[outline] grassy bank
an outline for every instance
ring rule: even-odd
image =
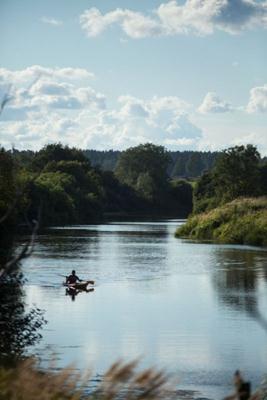
[[[189,218],[185,225],[177,229],[175,236],[180,237],[201,240],[211,240],[223,243],[240,244],[245,244],[261,246],[267,246],[267,196],[256,198],[240,198],[204,213],[193,215]]]

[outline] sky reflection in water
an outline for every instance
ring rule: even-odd
[[[232,372],[239,367],[254,384],[258,383],[267,368],[267,254],[265,250],[250,247],[192,243],[174,238],[173,233],[180,220],[154,222],[122,222],[54,229],[39,237],[33,257],[24,262],[23,268],[28,281],[26,290],[28,303],[34,303],[46,310],[46,317],[49,322],[43,333],[43,340],[38,349],[43,359],[48,358],[44,349],[47,345],[55,352],[59,368],[74,362],[80,368],[93,366],[95,372],[100,374],[117,358],[130,359],[140,357],[142,366],[155,365],[165,368],[179,378],[181,388],[200,389],[203,395],[221,397],[230,389]],[[69,274],[74,268],[80,277],[96,280],[95,292],[78,294],[73,302],[62,286],[63,276]]]

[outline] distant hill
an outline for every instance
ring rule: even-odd
[[[200,176],[205,170],[210,170],[213,166],[216,159],[219,153],[217,152],[184,151],[170,151],[169,154],[172,161],[171,162],[168,168],[168,173],[170,177],[175,178],[175,177],[182,178],[192,178]],[[85,154],[91,162],[92,166],[96,167],[97,166],[103,170],[110,171],[114,171],[119,157],[121,153],[120,151],[115,151],[111,150],[105,151],[89,150],[85,150]]]

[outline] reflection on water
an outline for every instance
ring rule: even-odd
[[[259,308],[259,288],[264,279],[266,282],[266,257],[263,256],[266,254],[259,251],[238,251],[231,249],[216,249],[216,254],[217,262],[219,267],[213,277],[213,281],[220,300],[228,307],[235,309],[240,312],[246,313],[258,323],[267,333],[267,312],[262,312]]]
[[[198,389],[205,396],[221,397],[229,392],[233,370],[241,368],[254,385],[258,383],[267,366],[267,332],[266,328],[267,308],[267,273],[266,250],[249,247],[194,243],[175,239],[173,234],[180,221],[123,222],[52,229],[39,238],[32,258],[25,260],[24,271],[28,279],[27,293],[28,303],[34,303],[46,310],[46,318],[49,322],[44,334],[42,345],[38,350],[43,361],[47,356],[47,346],[56,353],[59,367],[75,362],[80,369],[93,365],[97,374],[101,374],[115,359],[140,357],[143,366],[157,365],[165,368],[180,380],[179,389]],[[73,268],[81,278],[96,280],[95,292],[67,295],[61,283]]]
[[[71,288],[66,288],[65,292],[66,296],[70,296],[72,301],[75,301],[76,297],[79,293],[87,293],[94,292],[94,288],[86,289],[77,289],[70,287]]]

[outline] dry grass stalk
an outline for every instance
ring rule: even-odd
[[[0,369],[0,400],[107,400],[115,400],[119,399],[132,400],[151,400],[168,399],[173,398],[174,391],[167,387],[168,379],[165,373],[151,369],[137,372],[137,361],[127,363],[117,362],[111,366],[104,376],[100,384],[92,392],[87,393],[82,389],[86,383],[84,378],[72,368],[66,368],[58,372],[52,372],[51,368],[44,372],[39,369],[36,360],[32,358],[20,363],[15,369]],[[86,378],[87,383],[91,375],[87,374]]]

